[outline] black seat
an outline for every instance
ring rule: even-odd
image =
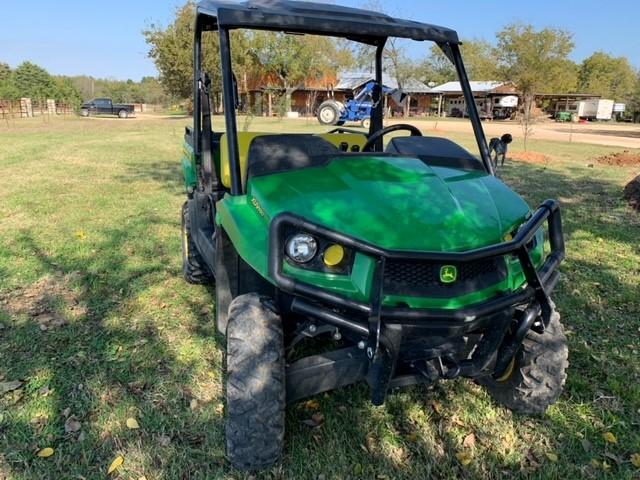
[[[247,163],[247,174],[248,178],[299,169],[325,165],[340,152],[336,146],[321,137],[309,134],[275,134],[256,137],[251,143],[248,154]]]
[[[444,138],[434,137],[427,137],[411,136],[409,137],[397,137],[392,139],[386,148],[386,152],[418,158],[428,165],[453,168],[467,170],[472,170],[485,171],[483,163],[464,148],[452,141]]]

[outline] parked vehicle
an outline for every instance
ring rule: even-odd
[[[569,107],[569,112],[576,114],[578,118],[588,120],[602,120],[607,121],[612,119],[613,115],[614,101],[607,99],[589,99],[576,102]]]
[[[96,98],[82,104],[80,112],[81,116],[86,117],[100,115],[115,115],[122,119],[135,116],[134,106],[130,104],[113,104],[111,99],[107,98]]]
[[[216,328],[226,337],[226,456],[236,468],[248,470],[268,467],[279,459],[285,438],[285,404],[358,382],[367,382],[372,403],[380,406],[391,389],[464,376],[484,386],[496,401],[519,413],[540,414],[559,398],[565,383],[568,351],[559,315],[550,296],[559,278],[558,268],[565,254],[559,203],[549,199],[534,210],[495,175],[488,148],[460,52],[460,40],[454,30],[332,4],[280,0],[235,2],[204,0],[195,11],[193,126],[186,129],[182,163],[187,197],[181,211],[183,275],[189,283],[215,283]],[[369,133],[338,128],[319,134],[238,132],[236,110],[238,106],[230,44],[230,32],[239,28],[350,38],[375,47],[375,87]],[[382,76],[384,47],[389,37],[435,42],[456,66],[480,156],[445,138],[423,135],[417,127],[405,123],[383,127]],[[202,64],[205,31],[219,36],[225,130],[213,132],[211,114],[211,82]]]
[[[348,122],[359,122],[363,128],[369,128],[372,111],[374,107],[373,96],[377,85],[375,81],[371,81],[366,83],[353,99],[349,99],[345,104],[334,99],[327,100],[319,106],[317,114],[318,121],[323,125],[334,125],[341,126]],[[399,89],[393,89],[383,85],[381,88],[383,94],[388,96],[393,99],[396,104],[401,105],[406,100],[406,95]]]

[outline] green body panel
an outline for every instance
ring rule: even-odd
[[[249,182],[247,196],[227,196],[218,203],[218,221],[226,230],[239,253],[254,269],[268,279],[268,235],[270,219],[282,212],[290,212],[322,226],[386,249],[403,251],[460,252],[500,243],[525,220],[531,211],[525,201],[496,178],[487,174],[440,167],[430,167],[418,159],[392,157],[359,156],[336,159],[323,166],[252,178]],[[284,270],[288,275],[355,300],[365,301],[369,300],[374,261],[363,254],[356,254],[350,275],[329,274],[300,269],[285,263]],[[412,307],[459,308],[485,300],[501,292],[512,291],[523,286],[524,277],[517,261],[514,257],[508,261],[510,273],[504,281],[487,289],[454,298],[429,298],[385,296],[385,305],[407,304]],[[539,232],[537,246],[533,256],[537,265],[542,261],[543,232]]]
[[[183,147],[183,155],[181,160],[185,185],[185,189],[187,190],[195,188],[197,184],[196,156],[192,147],[188,142],[184,142]]]

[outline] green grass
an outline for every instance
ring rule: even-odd
[[[221,369],[224,340],[215,334],[212,290],[187,285],[180,277],[179,209],[184,197],[179,164],[184,118],[150,120],[66,119],[45,123],[39,119],[0,125],[0,382],[19,380],[22,388],[0,396],[0,479],[103,479],[112,460],[120,454],[126,460],[115,476],[125,479],[182,479],[245,478],[230,468],[224,457]],[[314,431],[303,423],[317,405],[299,404],[288,408],[286,445],[282,464],[257,478],[332,479],[502,478],[527,476],[533,478],[638,478],[640,472],[629,459],[640,450],[640,248],[640,216],[629,209],[622,198],[622,187],[639,171],[593,164],[592,158],[615,148],[530,140],[530,149],[550,156],[548,166],[513,161],[502,171],[505,179],[534,205],[551,196],[562,201],[568,251],[555,297],[568,333],[571,365],[565,394],[543,419],[520,417],[494,404],[481,388],[463,379],[427,388],[417,387],[391,394],[383,407],[372,407],[362,385],[316,397],[326,422]],[[285,127],[298,131],[319,131],[316,122],[251,120],[252,130],[273,130]],[[65,412],[81,422],[80,432],[64,434]],[[36,451],[52,446],[56,453],[47,459],[35,456]],[[128,430],[124,422],[131,416],[140,421],[140,430]],[[472,147],[471,136],[457,133],[450,137]],[[472,432],[476,443],[467,449],[461,443]],[[612,431],[618,443],[607,443],[602,434]],[[470,463],[463,465],[455,454],[469,453]],[[53,326],[54,320],[64,320],[67,325]],[[38,322],[52,327],[41,331]]]

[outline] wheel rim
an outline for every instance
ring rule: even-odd
[[[329,107],[324,107],[320,112],[320,117],[323,122],[328,123],[332,123],[335,119],[336,115],[334,110],[333,109]]]

